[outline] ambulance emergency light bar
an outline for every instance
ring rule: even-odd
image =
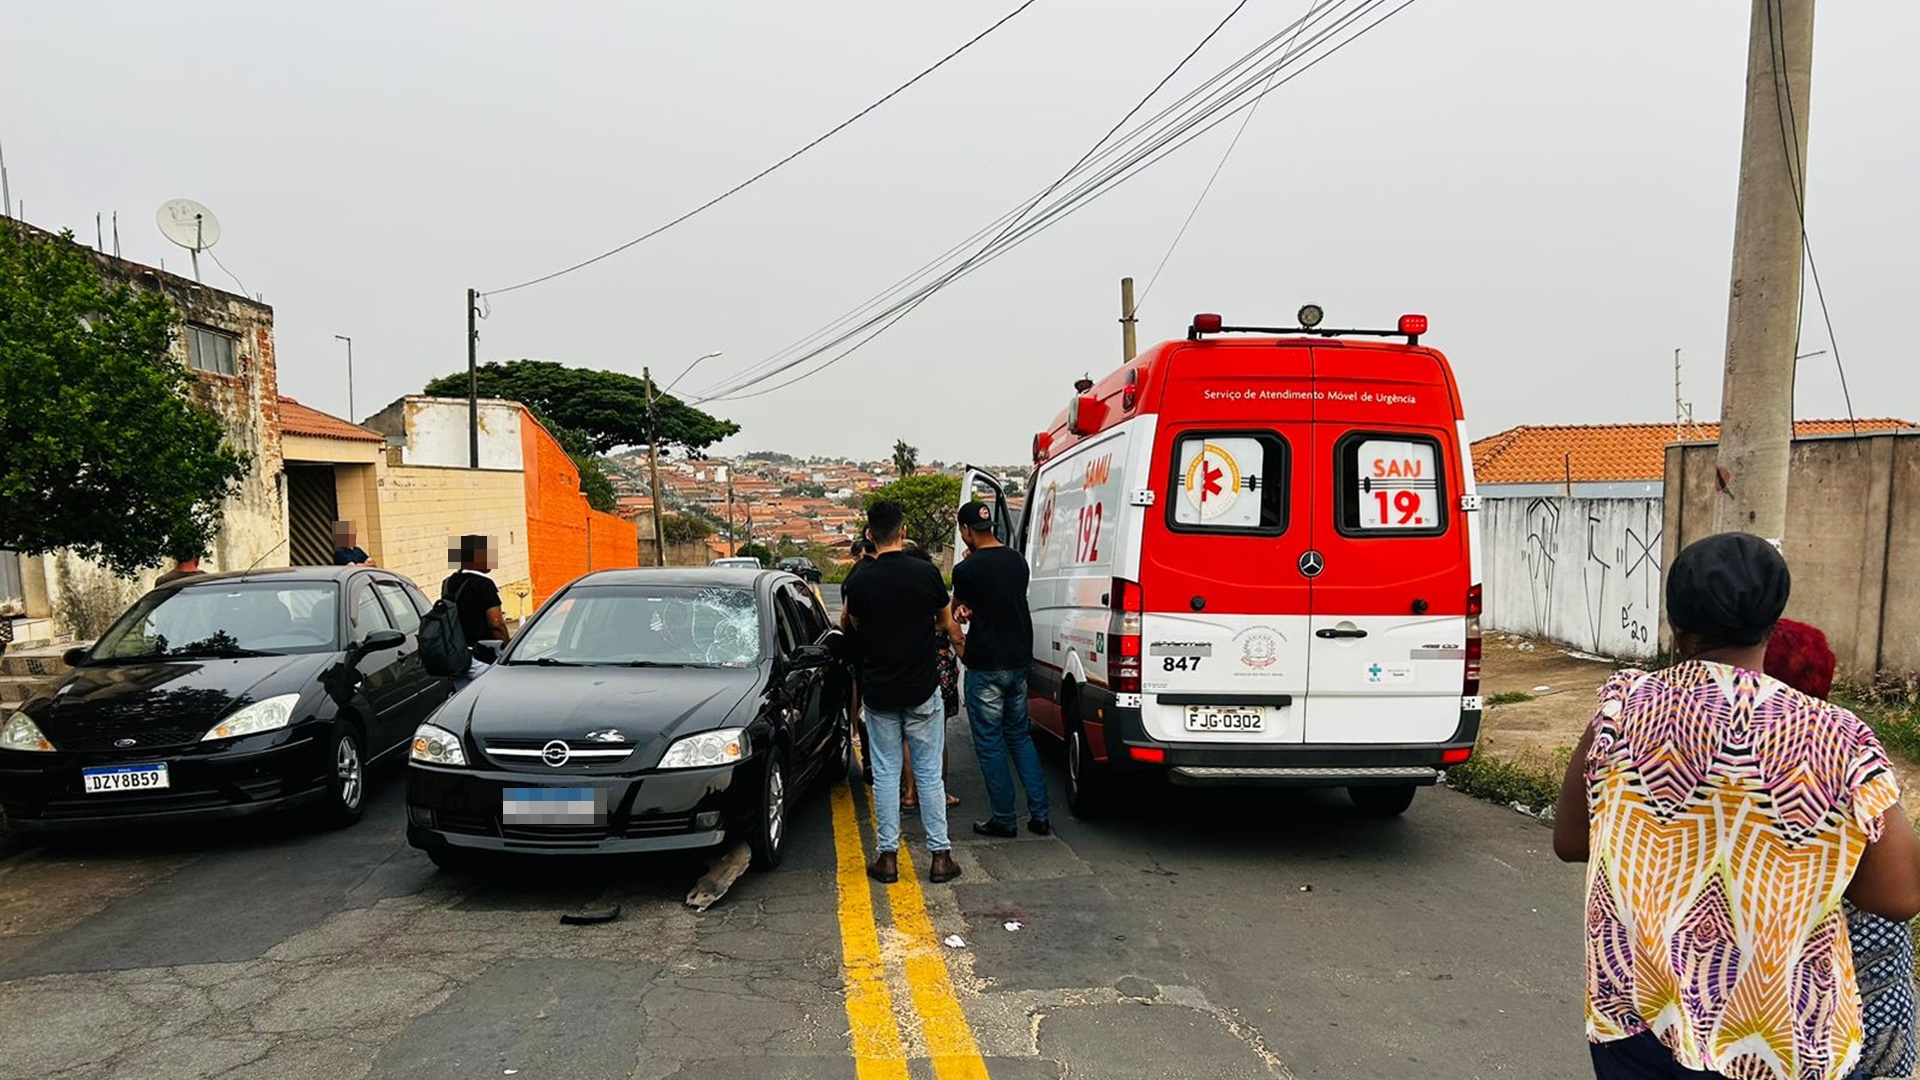
[[[1383,337],[1406,336],[1408,345],[1418,345],[1420,336],[1428,331],[1428,317],[1421,314],[1408,314],[1401,316],[1396,329],[1331,329],[1319,327],[1324,311],[1317,305],[1309,304],[1302,307],[1298,313],[1299,325],[1292,327],[1225,326],[1221,315],[1212,313],[1195,314],[1189,329],[1188,340],[1195,341],[1208,334],[1241,333],[1280,335],[1351,336],[1379,336]]]

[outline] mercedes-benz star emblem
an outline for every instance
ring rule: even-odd
[[[115,748],[127,748],[135,746],[138,743],[136,739],[129,737],[117,739],[114,743]]]
[[[571,749],[565,741],[555,740],[546,744],[542,749],[541,758],[549,766],[557,768],[566,764],[571,757]]]
[[[1298,566],[1299,572],[1304,576],[1310,578],[1317,577],[1324,569],[1324,558],[1320,553],[1314,550],[1307,550],[1299,557]]]

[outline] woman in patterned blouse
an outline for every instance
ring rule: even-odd
[[[1667,608],[1677,663],[1658,672],[1621,671],[1603,688],[1595,718],[1572,755],[1557,809],[1553,846],[1561,859],[1586,862],[1586,1028],[1597,1078],[1729,1077],[1738,1080],[1842,1080],[1856,1076],[1862,1048],[1861,1009],[1842,899],[1881,917],[1904,921],[1920,913],[1920,842],[1900,805],[1895,775],[1873,733],[1855,715],[1764,675],[1766,644],[1787,603],[1791,576],[1777,549],[1755,536],[1729,532],[1689,545],[1667,570]]]

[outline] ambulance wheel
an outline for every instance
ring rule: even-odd
[[[1103,816],[1111,809],[1115,779],[1107,768],[1094,760],[1083,726],[1075,722],[1068,732],[1066,749],[1067,789],[1069,808],[1076,819],[1090,820]]]
[[[1349,787],[1348,794],[1355,807],[1364,815],[1372,817],[1390,817],[1402,814],[1409,808],[1415,796],[1416,787],[1412,785]]]

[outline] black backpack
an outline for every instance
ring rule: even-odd
[[[458,591],[452,578],[442,587],[442,596],[422,618],[418,634],[419,652],[423,665],[430,675],[442,677],[464,676],[471,668],[474,656],[465,637],[457,606]]]

